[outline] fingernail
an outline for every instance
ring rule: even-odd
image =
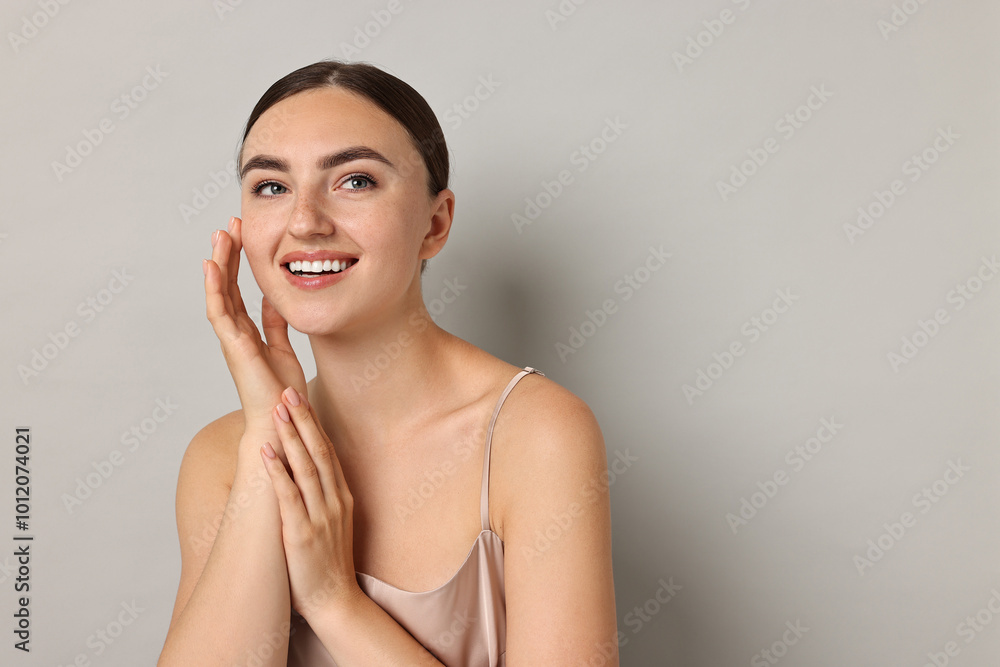
[[[203,274],[207,275],[207,268],[208,260],[203,259]]]
[[[228,229],[228,231],[232,232],[235,221],[235,217],[231,217],[229,221],[227,229]]]
[[[217,230],[213,233],[212,237],[211,242],[213,248],[216,246],[220,233],[221,230]]]
[[[280,419],[288,424],[290,421],[290,415],[286,407],[282,404],[278,404],[276,407],[277,412]]]
[[[262,448],[265,455],[269,458],[274,459],[276,458],[276,454],[269,442],[265,442]]]
[[[284,390],[283,395],[284,397],[291,406],[295,407],[299,406],[301,402],[297,391],[293,387],[289,386]]]

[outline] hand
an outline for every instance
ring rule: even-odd
[[[270,414],[284,387],[293,386],[300,393],[305,393],[306,389],[304,374],[289,341],[286,322],[265,297],[262,302],[262,324],[266,338],[266,344],[248,314],[242,299],[237,281],[242,243],[240,218],[232,217],[228,232],[220,230],[213,233],[212,259],[204,262],[207,317],[220,341],[223,353],[237,388],[244,414],[247,430],[256,429],[273,430]]]
[[[353,558],[353,498],[348,488],[335,450],[306,401],[291,386],[282,393],[280,402],[273,410],[272,417],[291,470],[291,477],[269,442],[261,446],[261,454],[278,500],[292,607],[308,621],[313,614],[349,604],[363,594],[357,582]]]

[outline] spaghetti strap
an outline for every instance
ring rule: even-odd
[[[526,367],[510,381],[501,395],[492,413],[489,423],[486,436],[482,479],[481,500],[481,510],[482,530],[486,531],[490,530],[489,519],[488,499],[491,441],[494,427],[498,414],[507,396],[521,378],[528,374],[535,373],[544,377],[544,373],[531,367]]]

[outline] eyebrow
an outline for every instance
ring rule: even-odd
[[[317,167],[322,170],[331,169],[341,164],[357,160],[368,159],[382,162],[395,170],[395,166],[390,160],[374,149],[361,145],[350,147],[329,155],[320,158],[317,162]],[[271,170],[289,173],[289,166],[288,162],[278,157],[267,155],[255,155],[244,164],[240,172],[241,180],[247,172],[253,169]]]

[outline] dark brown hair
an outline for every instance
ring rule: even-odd
[[[237,175],[242,167],[243,147],[249,132],[263,113],[282,100],[297,93],[325,87],[343,88],[369,100],[400,123],[406,130],[418,151],[428,172],[428,189],[432,198],[449,186],[449,155],[443,132],[434,112],[423,97],[409,85],[396,77],[368,63],[348,63],[335,60],[322,60],[294,71],[272,84],[255,105],[247,121],[240,144],[237,162]],[[426,269],[427,259],[422,262],[422,272]]]

